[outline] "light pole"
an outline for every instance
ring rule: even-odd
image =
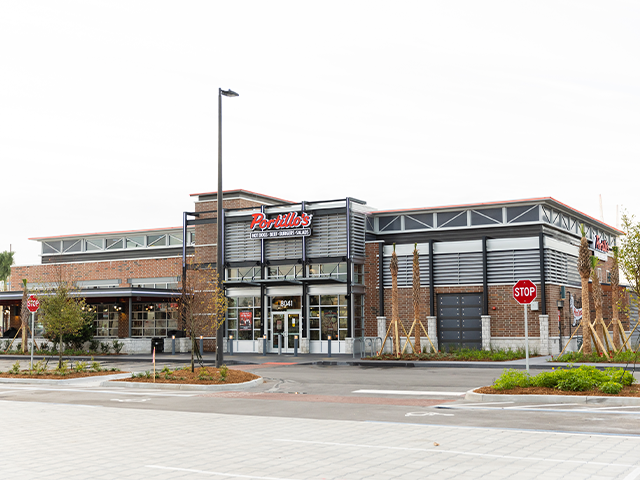
[[[217,253],[216,262],[216,268],[218,276],[218,283],[219,291],[223,292],[224,265],[222,244],[223,234],[223,216],[222,199],[223,195],[222,184],[222,107],[221,98],[223,95],[227,97],[237,97],[239,94],[231,90],[223,90],[219,88],[218,109],[218,174],[217,197],[217,244],[216,249]],[[224,325],[221,321],[216,333],[216,367],[220,368],[223,363],[223,335]]]

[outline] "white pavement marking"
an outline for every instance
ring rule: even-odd
[[[436,391],[417,391],[395,390],[371,390],[364,389],[351,392],[353,393],[361,393],[378,394],[401,395],[427,395],[458,396],[464,396],[467,392],[458,392]]]
[[[628,464],[573,460],[568,460],[539,457],[528,457],[509,455],[479,453],[456,450],[449,450],[437,448],[430,449],[410,447],[398,447],[382,445],[351,444],[345,443],[282,439],[274,439],[274,441],[293,443],[315,444],[329,446],[390,450],[403,451],[410,451],[432,453],[444,453],[477,457],[484,457],[496,459],[529,461],[534,462],[551,462],[560,464],[564,463],[568,463],[580,465],[592,465],[616,467],[634,467],[638,464]]]
[[[462,404],[465,406],[480,406],[487,405],[508,404],[512,404],[516,402],[512,401],[507,401],[505,402],[488,402],[474,403]]]
[[[524,405],[520,405],[509,407],[503,407],[506,409],[519,409],[540,408],[552,407],[561,406],[570,406],[581,405],[577,403],[560,403],[558,404],[542,404]]]
[[[624,478],[624,480],[634,480],[640,476],[640,468],[637,468]]]
[[[224,472],[217,472],[202,470],[181,468],[171,467],[152,465],[146,465],[146,467],[151,468],[176,471],[195,473],[229,477],[240,478],[244,478],[262,480],[295,480],[279,477],[267,477],[251,475],[235,474]]]
[[[173,393],[137,392],[116,389],[110,390],[75,389],[35,387],[11,387],[15,391],[48,391],[71,392],[96,393],[103,393],[123,395],[144,396],[154,396],[177,397],[189,397],[197,395],[197,393],[189,394],[179,393],[173,394]]]
[[[445,414],[434,412],[410,412],[404,415],[408,417],[411,416],[432,416],[436,415],[445,416],[454,416],[454,414]]]
[[[639,416],[640,412],[636,411],[618,411],[625,407],[606,407],[608,409],[600,408],[568,408],[564,409],[550,408],[542,408],[545,407],[551,407],[555,405],[534,405],[503,407],[485,407],[480,404],[469,406],[466,403],[461,405],[436,405],[432,407],[437,409],[476,410],[504,410],[537,412],[556,413],[588,413],[610,415],[624,415]],[[575,406],[581,404],[558,404],[554,406]],[[619,410],[610,410],[612,408]]]
[[[111,401],[118,402],[145,402],[151,400],[149,399],[111,399]]]

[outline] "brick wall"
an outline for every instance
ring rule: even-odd
[[[62,280],[71,282],[93,280],[120,279],[120,287],[130,286],[127,280],[138,278],[149,278],[174,276],[179,277],[182,273],[182,257],[167,257],[152,259],[135,259],[93,262],[71,263],[51,264],[27,266],[17,266],[12,268],[13,279],[12,290],[22,290],[22,279],[27,279],[27,283],[50,283]]]

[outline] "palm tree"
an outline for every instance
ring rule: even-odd
[[[597,267],[599,260],[596,256],[591,256],[591,269],[592,291],[593,298],[596,315],[596,332],[598,337],[604,346],[605,342],[603,324],[601,320],[602,318],[603,294],[598,275],[597,274]]]
[[[419,256],[417,244],[414,244],[413,259],[413,303],[414,315],[415,329],[414,346],[415,344],[414,352],[421,353],[421,335],[420,328],[421,330],[420,309],[420,279]]]
[[[610,281],[612,293],[612,314],[613,338],[614,346],[616,350],[621,347],[621,343],[618,308],[619,296],[619,275],[618,252],[618,247],[615,246],[612,248],[613,252],[613,256],[611,272],[611,281]]]
[[[578,271],[581,277],[582,311],[583,352],[586,355],[592,353],[590,326],[589,281],[591,270],[591,255],[588,242],[586,235],[584,224],[581,224],[580,228],[582,236],[579,249],[578,264]]]
[[[390,263],[390,270],[392,277],[392,323],[394,331],[394,345],[397,356],[400,356],[400,342],[398,326],[399,320],[398,288],[397,282],[398,268],[398,261],[395,249],[395,242],[393,245],[393,251]]]

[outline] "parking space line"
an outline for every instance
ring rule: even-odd
[[[252,475],[236,474],[225,472],[218,472],[194,469],[181,468],[175,467],[170,467],[154,465],[146,465],[147,468],[151,468],[174,471],[194,473],[211,475],[228,477],[239,478],[255,479],[260,480],[295,480],[291,479],[279,477],[268,477]]]
[[[505,407],[505,409],[518,409],[539,408],[549,407],[564,406],[570,406],[581,405],[577,403],[560,403],[558,404],[541,404],[525,405],[521,405],[509,407]]]

